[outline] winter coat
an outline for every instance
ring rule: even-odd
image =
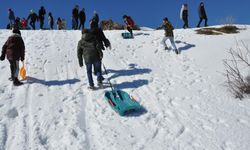
[[[125,21],[126,25],[130,27],[134,27],[135,25],[134,21],[133,20],[130,16],[127,16],[125,19]]]
[[[7,59],[10,60],[20,60],[20,58],[23,62],[25,55],[25,46],[22,38],[21,35],[17,34],[12,34],[14,35],[11,35],[5,43],[2,48],[2,56],[3,56],[7,55]]]
[[[187,6],[183,5],[182,6],[180,13],[180,16],[181,20],[187,20],[188,18],[188,10]]]
[[[54,20],[52,15],[49,15],[48,20],[50,26],[53,26],[54,24]]]
[[[202,19],[207,19],[207,17],[204,5],[202,5],[204,6],[200,5],[198,10],[199,12],[199,17]]]
[[[106,38],[102,29],[100,28],[94,28],[96,29],[92,29],[92,31],[94,34],[98,42],[99,43],[102,50],[105,50],[104,46],[105,44],[105,47],[109,47],[110,45],[110,41]]]
[[[101,61],[102,56],[101,55],[101,49],[98,43],[96,38],[95,37],[94,33],[89,30],[88,31],[88,32],[83,34],[81,39],[78,43],[77,52],[78,59],[79,61],[79,65],[82,66],[83,66],[83,59],[84,57],[85,64],[92,64],[96,62]]]
[[[85,13],[82,9],[79,14],[80,23],[81,22],[85,22],[86,18],[86,17]]]
[[[27,19],[27,20],[31,19],[31,22],[36,22],[38,19],[38,17],[36,13],[30,13],[30,14]]]
[[[161,28],[162,27],[163,28],[165,32],[165,36],[168,37],[173,37],[174,36],[173,32],[174,28],[170,22],[166,21],[162,24]]]
[[[13,11],[11,9],[9,12],[9,17],[8,15],[9,20],[15,20],[15,16]]]
[[[43,8],[42,7],[39,11],[39,18],[40,20],[44,20],[44,17],[46,13],[46,10]]]
[[[74,8],[72,11],[72,16],[74,19],[78,19],[79,15],[78,17],[78,8]]]

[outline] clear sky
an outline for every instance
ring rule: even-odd
[[[44,6],[47,12],[45,22],[45,26],[48,27],[47,18],[48,12],[51,11],[55,19],[59,17],[66,19],[68,28],[72,27],[71,26],[71,15],[72,9],[76,4],[79,5],[80,9],[84,7],[86,11],[87,19],[87,27],[89,27],[88,21],[92,18],[93,12],[95,9],[99,15],[101,20],[106,19],[112,18],[116,22],[123,23],[122,18],[124,14],[130,15],[139,26],[157,27],[161,24],[164,17],[168,17],[174,26],[178,28],[182,26],[182,22],[179,18],[179,14],[182,3],[188,3],[189,7],[189,23],[191,27],[195,27],[199,19],[198,16],[197,11],[200,0],[0,0],[0,28],[5,28],[8,22],[8,8],[12,8],[14,11],[16,16],[28,18],[27,17],[31,8],[37,12],[38,12],[40,6]],[[208,24],[212,25],[225,23],[225,17],[231,16],[235,19],[235,23],[244,24],[250,24],[250,17],[249,13],[250,9],[250,0],[204,0],[208,18]],[[37,27],[39,26],[37,23]]]

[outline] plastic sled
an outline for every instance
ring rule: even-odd
[[[121,34],[124,39],[133,39],[133,36],[128,32],[123,33]]]
[[[20,78],[21,80],[25,80],[26,78],[26,70],[24,66],[24,63],[22,63],[22,66],[20,70]]]
[[[121,90],[114,90],[106,92],[105,93],[105,98],[108,102],[109,104],[112,108],[114,110],[118,113],[120,114],[118,115],[124,116],[124,115],[129,113],[133,111],[135,111],[141,108],[140,104],[131,96],[127,93]]]

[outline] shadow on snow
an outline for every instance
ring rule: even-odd
[[[78,82],[80,82],[80,80],[79,79],[75,79],[59,80],[55,80],[47,81],[39,79],[32,77],[27,76],[26,79],[28,84],[35,84],[33,83],[41,84],[47,86],[60,86],[68,84],[74,84]]]

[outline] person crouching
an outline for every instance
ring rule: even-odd
[[[91,30],[87,29],[83,29],[85,30],[82,30],[82,37],[80,41],[78,42],[77,53],[78,58],[80,67],[84,66],[83,65],[83,59],[84,59],[87,71],[87,73],[89,84],[89,88],[91,89],[95,89],[92,74],[92,66],[94,66],[94,70],[96,71],[98,86],[102,86],[102,78],[101,65],[102,53],[100,45],[97,40],[94,34]]]
[[[25,47],[23,39],[22,39],[20,30],[16,29],[13,29],[13,33],[8,39],[5,43],[2,48],[2,54],[0,58],[2,62],[4,60],[6,55],[7,55],[7,58],[10,64],[11,74],[11,79],[13,82],[14,86],[18,86],[24,84],[18,80],[19,70],[19,60],[24,61],[25,53]]]

